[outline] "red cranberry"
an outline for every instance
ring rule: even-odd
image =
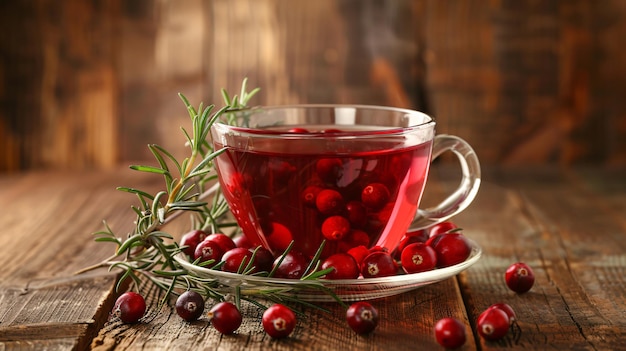
[[[436,253],[433,248],[423,243],[419,242],[408,245],[402,252],[401,257],[401,263],[403,270],[407,273],[417,273],[431,270],[437,267],[437,258]]]
[[[513,324],[517,319],[516,314],[512,307],[509,305],[505,303],[497,303],[492,305],[488,308],[496,308],[500,309],[505,312],[508,316],[511,324]]]
[[[431,246],[435,251],[437,255],[437,263],[438,267],[448,267],[465,261],[471,253],[471,245],[465,236],[458,232],[451,232],[453,233],[439,234],[430,238],[427,242],[427,245]]]
[[[276,222],[272,222],[269,227],[270,231],[265,233],[267,241],[272,249],[276,252],[282,252],[287,249],[287,248],[293,240],[293,237],[291,232],[287,227],[282,224]]]
[[[430,237],[440,234],[447,233],[455,229],[457,229],[457,226],[452,222],[448,221],[444,221],[436,224],[428,228],[428,233]]]
[[[362,202],[358,201],[349,201],[346,205],[347,216],[351,224],[355,227],[362,228],[366,226],[368,221],[367,214],[367,210],[365,206]]]
[[[246,248],[249,249],[253,247],[253,246],[249,239],[244,235],[240,235],[233,239],[234,244],[235,242],[236,247]]]
[[[325,182],[333,184],[337,182],[337,180],[341,178],[342,174],[342,161],[337,158],[324,158],[318,160],[316,164],[316,171],[320,179]]]
[[[144,299],[141,295],[134,292],[126,292],[118,297],[113,307],[112,314],[120,319],[124,323],[136,323],[142,318],[146,310],[146,304]]]
[[[459,348],[459,347],[463,346],[466,341],[466,330],[465,325],[455,318],[448,317],[439,320],[435,325],[434,331],[437,342],[443,347],[449,349]]]
[[[224,271],[234,273],[239,273],[239,270],[246,267],[250,261],[252,254],[248,249],[242,248],[235,248],[226,252],[222,257],[223,264],[221,268],[223,272]]]
[[[274,266],[279,265],[275,269],[274,273],[274,277],[278,278],[295,279],[300,279],[304,274],[307,268],[309,263],[306,257],[302,253],[292,250],[287,253],[278,257],[274,262]]]
[[[408,237],[416,238],[420,241],[422,242],[426,242],[429,238],[430,237],[428,229],[419,229],[415,230],[411,230],[406,232],[405,236]]]
[[[277,339],[284,338],[290,335],[295,328],[296,324],[296,316],[293,311],[286,306],[281,304],[275,304],[270,307],[263,313],[262,320],[262,324],[265,331],[271,337]]]
[[[254,260],[255,272],[270,272],[273,266],[273,263],[275,259],[272,253],[267,249],[260,246],[255,249],[248,249],[254,253]]]
[[[350,247],[363,246],[369,246],[370,242],[370,240],[369,235],[365,232],[361,230],[352,230],[347,238],[350,245]]]
[[[204,310],[205,304],[203,297],[198,293],[192,290],[188,290],[181,294],[177,299],[175,305],[176,311],[179,316],[185,320],[189,322],[197,320],[202,314]]]
[[[233,333],[238,329],[242,322],[242,316],[240,312],[234,304],[229,302],[220,302],[211,308],[208,313],[209,320],[216,330],[223,334],[228,335]]]
[[[404,248],[411,244],[416,243],[424,243],[427,241],[427,237],[425,240],[422,236],[416,235],[409,235],[408,233],[403,236],[394,252],[394,256],[397,260],[401,260],[401,255]]]
[[[341,216],[336,215],[327,218],[322,224],[321,230],[323,235],[326,239],[331,241],[340,240],[350,232],[350,223],[346,218]]]
[[[510,321],[508,315],[502,310],[498,308],[489,308],[480,314],[477,321],[477,330],[479,335],[488,340],[498,340],[506,335],[510,326]]]
[[[389,191],[385,185],[381,183],[371,183],[364,188],[361,194],[361,200],[365,206],[374,210],[378,210],[384,207],[387,203],[389,201],[390,195]]]
[[[513,291],[517,293],[524,293],[530,290],[534,284],[535,279],[533,270],[526,264],[521,262],[517,262],[509,266],[505,274],[505,280],[508,287]]]
[[[321,269],[324,270],[332,267],[334,270],[326,274],[324,278],[333,280],[338,279],[354,279],[358,278],[360,271],[359,266],[354,257],[349,254],[345,253],[338,253],[328,257],[323,261],[321,265]]]
[[[209,235],[208,235],[205,240],[212,241],[216,242],[220,247],[222,250],[222,252],[226,252],[236,247],[236,245],[232,238],[222,233],[214,233]]]
[[[302,191],[301,195],[301,199],[302,201],[306,206],[315,208],[316,206],[316,201],[317,195],[324,189],[320,187],[315,185],[309,185],[311,186],[308,186]]]
[[[289,179],[296,169],[293,165],[286,161],[277,159],[273,159],[269,162],[268,167],[272,177],[275,182],[284,182]]]
[[[362,245],[360,245],[349,249],[347,253],[353,257],[359,266],[360,267],[362,263],[366,256],[367,256],[371,253],[370,252],[368,248]]]
[[[195,247],[207,237],[207,233],[201,230],[193,230],[181,236],[180,245],[182,247],[184,247],[183,252],[189,256],[194,258]]]
[[[342,196],[338,191],[331,189],[324,189],[317,194],[316,201],[316,206],[319,212],[325,215],[329,215],[336,214],[342,211],[344,207],[344,200]]]
[[[395,261],[391,255],[387,252],[383,251],[377,251],[371,253],[364,258],[361,264],[361,273],[364,278],[376,278],[381,277],[392,276],[396,274],[398,269],[397,265]]]
[[[359,334],[366,334],[372,332],[377,327],[379,320],[379,315],[377,309],[369,303],[364,301],[360,301],[349,306],[346,313],[346,319],[350,328]]]
[[[194,259],[199,261],[200,263],[210,261],[215,262],[211,266],[216,263],[220,261],[224,252],[217,242],[208,240],[206,239],[197,245],[194,254]]]

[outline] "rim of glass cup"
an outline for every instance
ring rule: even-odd
[[[327,137],[331,136],[334,138],[375,135],[388,134],[403,134],[422,129],[428,129],[433,127],[436,123],[433,117],[425,113],[419,111],[406,108],[378,105],[354,104],[288,104],[282,105],[257,106],[230,112],[236,115],[239,119],[248,117],[252,114],[264,111],[293,110],[313,109],[315,110],[334,109],[335,113],[340,112],[348,120],[355,115],[358,110],[376,111],[397,113],[409,119],[405,126],[395,127],[371,126],[372,127],[379,127],[366,130],[358,130],[336,131],[331,133],[320,131],[297,132],[262,128],[248,127],[236,125],[230,125],[219,119],[215,121],[215,125],[235,131],[239,133],[248,133],[257,135],[272,136],[298,136],[305,135],[308,137]],[[354,121],[351,123],[337,123],[336,126],[347,125],[355,125]],[[417,121],[411,122],[412,118]]]

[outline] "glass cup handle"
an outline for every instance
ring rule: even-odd
[[[451,151],[456,155],[460,163],[462,171],[462,179],[457,189],[443,201],[437,205],[423,210],[419,209],[415,217],[410,226],[410,230],[415,230],[428,227],[444,221],[461,212],[474,200],[480,186],[481,176],[481,171],[479,161],[474,151],[468,143],[461,138],[450,135],[442,134],[435,136],[433,143],[432,160],[434,160],[444,152]]]

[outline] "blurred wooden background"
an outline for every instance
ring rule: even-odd
[[[34,0],[14,1],[0,0],[0,171],[31,169],[103,169],[150,158],[146,144],[155,142],[183,156],[186,152],[179,126],[188,126],[188,116],[176,93],[182,92],[196,105],[200,102],[222,104],[219,90],[223,87],[235,92],[245,76],[250,78],[250,86],[263,88],[254,104],[315,103],[354,103],[379,104],[417,108],[436,117],[439,133],[457,134],[472,143],[484,165],[592,164],[602,166],[626,164],[626,9],[626,0],[515,1],[361,0],[292,1],[288,0]]]

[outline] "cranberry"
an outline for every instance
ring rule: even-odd
[[[421,236],[417,235],[409,235],[408,233],[403,236],[394,252],[394,256],[397,260],[401,260],[401,255],[404,248],[411,244],[416,243],[424,243],[427,241],[427,237],[425,238]]]
[[[234,244],[235,242],[236,247],[246,248],[249,249],[253,247],[253,246],[249,239],[244,235],[240,235],[233,239]]]
[[[359,266],[354,257],[349,254],[345,253],[338,253],[328,257],[323,261],[321,265],[321,269],[324,270],[332,267],[334,270],[326,274],[324,278],[333,280],[336,279],[355,279],[359,277],[360,271]]]
[[[361,194],[361,199],[365,206],[374,210],[378,210],[384,207],[387,203],[389,201],[390,195],[389,191],[385,185],[381,183],[371,183],[364,188]]]
[[[512,307],[509,305],[505,303],[497,303],[492,305],[488,308],[496,308],[500,309],[505,312],[508,316],[511,324],[513,324],[517,319],[516,314]]]
[[[255,249],[248,249],[254,253],[254,260],[255,272],[270,272],[272,268],[274,260],[275,259],[272,253],[267,249],[260,246]]]
[[[331,189],[324,189],[317,194],[316,201],[316,206],[319,212],[325,215],[329,215],[336,214],[342,211],[344,207],[344,200],[342,196],[338,191]]]
[[[286,131],[289,133],[291,133],[306,134],[310,132],[307,129],[298,127],[293,127],[295,128],[290,128],[290,129]]]
[[[226,252],[236,247],[237,247],[235,243],[232,238],[222,233],[214,233],[209,235],[208,235],[205,240],[209,241],[213,241],[217,243],[220,247],[222,250],[222,252]]]
[[[349,235],[348,238],[348,242],[349,240],[350,247],[363,246],[369,246],[370,242],[370,240],[369,235],[365,232],[361,230],[352,230]]]
[[[367,256],[371,253],[370,252],[368,248],[362,245],[360,245],[349,249],[347,253],[353,257],[359,266],[360,267],[362,263],[366,256]]]
[[[435,268],[437,264],[437,258],[436,253],[433,248],[425,244],[426,243],[416,242],[405,247],[401,254],[401,263],[403,270],[407,273],[417,273],[431,270]]]
[[[240,312],[234,304],[229,302],[220,302],[212,307],[209,311],[208,314],[209,319],[216,330],[223,334],[228,335],[233,333],[238,329],[242,322],[242,316]]]
[[[146,304],[144,298],[140,294],[133,292],[126,292],[118,297],[113,307],[112,314],[120,319],[124,323],[136,323],[142,318],[146,310]]]
[[[203,297],[198,293],[192,290],[188,290],[180,295],[177,299],[175,305],[176,311],[179,316],[185,320],[189,322],[197,320],[202,314],[204,310],[205,304]]]
[[[235,248],[226,252],[222,257],[223,264],[221,268],[223,271],[235,273],[239,273],[239,270],[245,268],[250,261],[252,254],[248,249],[242,248]]]
[[[180,246],[183,247],[183,252],[189,256],[194,258],[194,252],[197,245],[201,242],[207,237],[207,232],[200,230],[192,230],[182,236],[180,242]]]
[[[326,239],[332,241],[336,240],[340,240],[350,232],[350,222],[344,217],[337,215],[326,218],[322,224],[321,231],[322,229],[322,233]]]
[[[346,313],[346,319],[349,327],[359,334],[366,334],[372,332],[377,327],[379,320],[379,315],[377,309],[369,303],[364,301],[360,301],[349,306]]]
[[[316,201],[317,195],[324,189],[320,187],[315,185],[309,185],[311,186],[307,186],[302,192],[301,195],[301,199],[303,203],[307,206],[315,208],[316,206]]]
[[[361,264],[361,274],[366,278],[373,278],[391,276],[396,274],[398,269],[396,262],[393,258],[388,252],[384,251],[377,251],[371,253],[364,258]]]
[[[455,318],[448,317],[439,320],[435,325],[434,330],[437,342],[442,346],[448,349],[460,348],[466,341],[466,329],[465,325]]]
[[[278,278],[297,279],[301,278],[304,274],[307,268],[309,263],[306,257],[302,253],[292,250],[287,253],[277,258],[274,262],[274,266],[279,265],[274,268],[274,277]]]
[[[284,182],[289,179],[290,176],[294,173],[296,169],[293,165],[286,161],[277,159],[274,159],[269,162],[268,167],[275,182]]]
[[[287,248],[293,240],[292,232],[284,225],[276,222],[272,222],[270,227],[270,231],[266,233],[266,238],[271,248],[276,251],[283,251],[287,249]]]
[[[270,307],[263,313],[262,320],[262,324],[265,331],[271,337],[277,339],[284,338],[290,335],[295,328],[296,324],[296,316],[293,311],[286,306],[281,304],[275,304]]]
[[[362,202],[358,201],[349,201],[346,205],[347,216],[351,224],[355,227],[362,228],[366,226],[368,221],[367,214],[367,210],[365,206]]]
[[[465,261],[471,253],[471,246],[469,242],[462,233],[456,232],[441,234],[432,237],[427,241],[427,245],[431,246],[435,251],[437,255],[437,263],[438,267],[448,267]]]
[[[194,259],[203,262],[212,261],[216,263],[220,261],[224,252],[217,242],[208,240],[206,239],[197,245],[194,254]]]
[[[318,160],[316,164],[316,170],[317,174],[322,181],[333,184],[342,176],[342,161],[337,158],[324,158]]]
[[[436,224],[428,228],[428,235],[431,237],[440,234],[447,233],[457,228],[456,224],[452,222],[448,221],[444,221]]]
[[[488,340],[498,340],[506,335],[510,326],[510,320],[506,312],[498,308],[489,308],[480,314],[477,320],[477,330],[479,335]]]
[[[521,262],[517,262],[509,266],[505,274],[505,280],[508,287],[513,291],[517,293],[524,293],[530,290],[534,283],[535,279],[534,274],[531,268],[526,264]]]

